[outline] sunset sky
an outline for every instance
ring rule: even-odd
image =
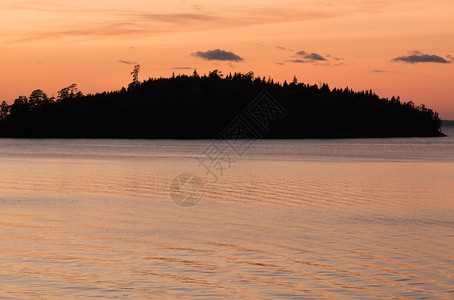
[[[140,81],[149,77],[170,76],[172,72],[190,74],[196,68],[200,74],[219,68],[223,73],[254,71],[256,75],[272,77],[279,81],[291,80],[295,74],[300,82],[313,83],[326,82],[332,87],[349,87],[355,90],[371,89],[383,97],[398,95],[405,101],[413,101],[437,110],[443,119],[454,119],[454,0],[403,0],[399,1],[377,0],[296,1],[290,0],[209,1],[205,0],[121,0],[37,1],[1,0],[0,6],[0,100],[11,103],[20,95],[29,95],[35,88],[43,89],[49,96],[56,95],[58,90],[76,82],[83,93],[91,93],[120,89],[131,81],[131,72],[135,63],[141,65]]]

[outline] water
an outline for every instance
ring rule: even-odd
[[[0,140],[0,299],[118,298],[257,299],[368,299],[375,298],[410,299],[454,299],[454,138],[435,138],[351,140],[257,141],[241,156],[232,153],[228,144],[214,144],[232,155],[212,175],[200,164],[214,148],[211,141],[72,140]],[[203,183],[203,195],[194,207],[179,207],[171,199],[168,189],[176,175],[186,172],[198,176]],[[454,130],[446,129],[447,133],[454,137]]]

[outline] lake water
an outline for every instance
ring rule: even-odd
[[[76,140],[0,140],[0,299],[63,299],[115,298],[138,299],[150,298],[171,299],[369,299],[373,298],[406,299],[454,299],[454,137],[454,129],[443,130],[452,137],[438,138],[331,140],[261,141],[242,146],[210,141]],[[177,206],[174,195],[190,195],[198,204]],[[184,182],[184,173],[198,179],[174,191],[176,178]]]

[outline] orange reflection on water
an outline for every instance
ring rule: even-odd
[[[320,298],[433,298],[448,299],[453,297],[454,283],[454,200],[454,163],[447,161],[401,161],[295,158],[295,154],[239,158],[216,184],[192,157],[198,151],[179,146],[181,156],[162,157],[163,153],[132,156],[129,150],[124,155],[112,158],[107,152],[97,151],[97,158],[87,154],[81,158],[62,149],[57,159],[21,154],[24,159],[2,157],[0,161],[0,237],[0,295],[7,297],[26,299],[60,299],[64,297],[87,298],[91,297],[140,299],[153,297],[168,298]],[[205,180],[204,195],[196,207],[180,208],[170,200],[168,188],[174,176],[184,172],[193,172]],[[278,146],[270,141],[266,149]]]

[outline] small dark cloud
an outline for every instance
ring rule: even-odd
[[[309,61],[310,62],[315,62],[326,61],[328,60],[321,55],[317,53],[310,53],[310,54],[304,51],[299,51],[298,53],[297,51],[297,55],[302,56],[304,59]]]
[[[280,62],[276,62],[277,65],[282,65],[280,66],[286,65],[284,63]]]
[[[341,66],[345,65],[345,63],[340,61],[343,61],[344,59],[336,57],[330,54],[323,56],[320,54],[312,52],[313,53],[309,53],[303,50],[296,52],[296,57],[300,57],[298,58],[289,60],[285,60],[285,62],[298,63],[309,63],[314,65],[331,66]]]
[[[194,70],[194,68],[190,67],[174,67],[171,69],[178,70]]]
[[[383,73],[387,71],[377,69],[372,71],[374,73]]]
[[[306,55],[305,58],[313,61],[326,61],[326,59],[320,55],[316,53],[313,53]]]
[[[285,60],[285,62],[300,63],[304,63],[308,62],[300,59],[294,59],[292,60]]]
[[[120,60],[116,61],[123,64],[132,65],[136,65],[139,63],[132,61]]]
[[[216,49],[212,50],[205,51],[200,51],[190,54],[193,56],[201,58],[206,60],[225,61],[232,61],[236,62],[243,61],[243,58],[232,52],[219,49]]]
[[[401,62],[413,64],[418,63],[437,63],[448,64],[452,62],[440,56],[436,55],[422,54],[421,52],[417,51],[412,51],[413,54],[407,56],[403,56],[397,57],[391,60],[391,62]]]
[[[447,57],[447,59],[451,60],[449,61],[454,61],[454,57],[453,57],[450,55],[445,56]]]
[[[137,49],[137,47],[133,46],[128,47],[131,49]]]

